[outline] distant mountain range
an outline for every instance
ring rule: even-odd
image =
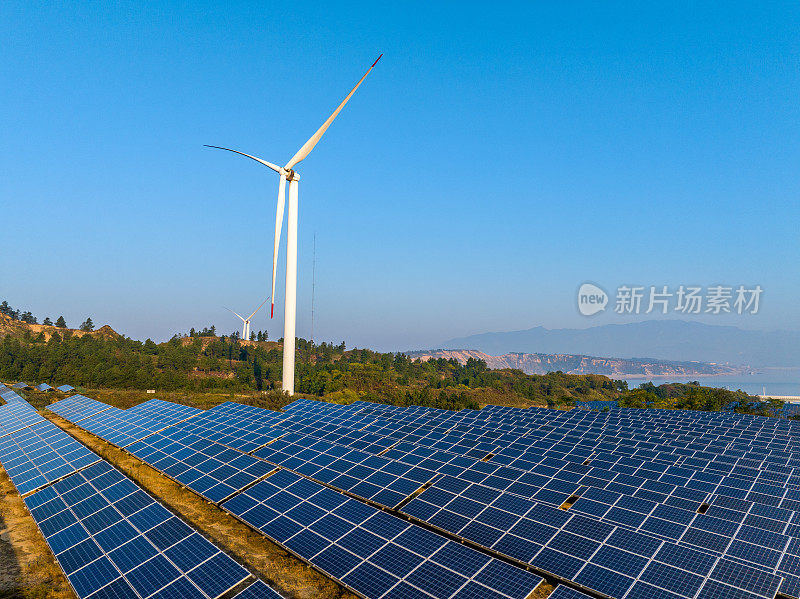
[[[731,326],[719,326],[679,320],[652,320],[639,323],[600,326],[583,329],[548,329],[540,327],[517,331],[485,333],[445,341],[440,347],[447,349],[464,349],[477,350],[493,356],[500,356],[511,353],[583,355],[622,358],[642,358],[683,362],[694,361],[756,367],[800,367],[800,331],[774,331],[770,332],[746,330]]]
[[[630,377],[674,377],[678,378],[733,374],[741,372],[738,368],[722,365],[697,362],[680,362],[650,359],[625,359],[607,358],[570,354],[510,353],[498,356],[493,356],[477,350],[441,350],[407,352],[411,358],[424,360],[443,358],[454,359],[463,364],[470,358],[484,360],[491,369],[513,368],[521,370],[527,374],[544,374],[558,370],[568,374],[602,374],[613,378]]]

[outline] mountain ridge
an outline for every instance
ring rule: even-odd
[[[547,329],[541,326],[515,331],[483,333],[450,339],[439,345],[444,349],[474,349],[495,357],[512,353],[585,355],[590,356],[622,356],[626,359],[642,359],[714,363],[755,367],[800,367],[800,331],[752,331],[728,325],[714,325],[682,320],[649,320],[637,323],[600,325],[583,329]]]
[[[408,352],[409,357],[426,361],[432,359],[454,359],[465,365],[470,358],[483,360],[489,368],[496,369],[514,368],[522,371],[526,374],[544,374],[548,372],[559,371],[569,374],[599,374],[611,377],[699,377],[738,374],[745,369],[722,365],[691,361],[685,362],[663,360],[612,358],[573,354],[511,353],[495,356],[477,350],[463,349],[436,349],[438,350]]]

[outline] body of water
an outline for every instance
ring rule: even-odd
[[[699,381],[701,385],[715,387],[722,387],[732,390],[740,389],[752,395],[759,395],[765,392],[769,395],[794,396],[800,396],[800,368],[788,368],[786,369],[766,369],[748,375],[744,374],[729,376],[716,376],[676,378],[626,378],[630,389],[636,388],[644,382],[652,381],[656,386],[666,383],[684,383],[694,380]]]

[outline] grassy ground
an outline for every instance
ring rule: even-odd
[[[136,458],[112,446],[53,414],[47,413],[47,417],[116,467],[234,558],[261,578],[281,591],[285,596],[297,599],[355,599],[356,596],[321,574],[237,520],[224,511],[174,482]]]
[[[0,599],[73,599],[75,595],[20,497],[4,470],[0,467]]]

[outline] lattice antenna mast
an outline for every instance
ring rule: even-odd
[[[311,329],[310,340],[312,353],[313,353],[314,339],[314,326],[315,304],[315,278],[316,256],[316,231],[313,236],[312,282],[311,314]]]

